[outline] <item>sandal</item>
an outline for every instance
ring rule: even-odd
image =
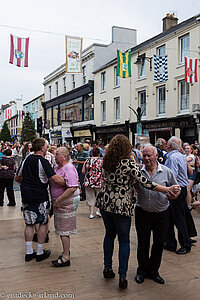
[[[64,263],[63,258],[62,256],[59,256],[57,260],[52,261],[52,264],[56,267],[61,267],[70,266],[70,260],[65,261]],[[59,261],[60,259],[61,263]]]

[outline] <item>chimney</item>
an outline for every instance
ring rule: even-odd
[[[165,15],[167,16],[162,19],[163,21],[163,32],[177,25],[178,23],[178,18],[174,16],[174,13],[172,14],[169,13]]]

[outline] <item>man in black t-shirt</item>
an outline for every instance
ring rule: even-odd
[[[38,261],[48,258],[51,252],[50,250],[44,250],[44,242],[46,237],[48,220],[48,216],[50,209],[50,205],[47,188],[49,179],[53,180],[53,181],[62,186],[65,186],[64,178],[56,174],[51,167],[48,161],[44,157],[47,151],[48,144],[46,140],[42,138],[38,138],[33,141],[32,146],[34,153],[29,155],[22,163],[17,172],[15,179],[21,186],[21,190],[22,204],[25,223],[26,224],[25,231],[26,253],[25,257],[25,261],[31,261],[34,257]],[[34,225],[40,224],[38,232],[38,238],[37,253],[33,250],[32,246],[32,242],[34,231]]]

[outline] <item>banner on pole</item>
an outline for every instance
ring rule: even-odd
[[[76,74],[77,73],[82,73],[82,38],[78,38],[74,37],[66,36],[66,73]]]

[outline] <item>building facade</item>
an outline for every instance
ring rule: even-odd
[[[42,104],[43,104],[44,100],[44,94],[41,94],[41,95],[27,102],[23,105],[23,110],[25,115],[28,111],[29,113],[31,118],[34,122],[35,129],[37,133],[38,136],[42,134],[42,129],[44,126],[44,112]],[[38,126],[39,127],[41,128],[39,130]],[[40,126],[37,125],[39,125],[40,122]]]
[[[118,47],[123,51],[127,49],[130,46],[136,45],[136,30],[117,27],[112,27],[112,43],[108,45],[94,44],[84,50],[82,57],[82,74],[65,74],[65,64],[62,65],[56,70],[44,78],[44,85],[45,103],[43,104],[44,110],[44,136],[50,140],[50,143],[57,143],[62,144],[66,142],[77,142],[83,139],[89,138],[91,140],[95,138],[95,130],[94,109],[95,105],[94,92],[94,70],[109,62],[111,60],[115,58],[116,50]]]
[[[140,107],[142,111],[141,121],[142,125],[142,134],[148,136],[150,142],[154,144],[157,138],[162,137],[168,140],[173,134],[179,137],[184,141],[193,142],[198,139],[200,143],[199,123],[200,111],[200,83],[199,56],[200,34],[200,14],[197,15],[179,24],[177,18],[173,15],[167,14],[163,21],[163,32],[156,36],[136,46],[131,49],[131,57],[132,77],[127,79],[121,78],[117,78],[116,73],[117,62],[116,58],[95,71],[94,79],[95,85],[94,97],[95,99],[95,109],[94,113],[96,125],[96,138],[101,139],[107,142],[117,133],[122,133],[128,136],[133,145],[136,141],[137,115],[136,109]],[[168,80],[161,82],[154,80],[154,64],[153,59],[154,55],[163,57],[167,54]],[[188,84],[185,80],[185,57],[192,58],[198,58],[197,69],[198,67],[198,82]]]
[[[17,99],[14,101],[10,101],[9,104],[6,105],[2,105],[1,114],[1,126],[3,126],[3,124],[6,120],[9,129],[10,131],[11,136],[13,140],[17,140],[16,139],[20,142],[21,138],[22,120],[23,116],[23,108],[22,99]]]

